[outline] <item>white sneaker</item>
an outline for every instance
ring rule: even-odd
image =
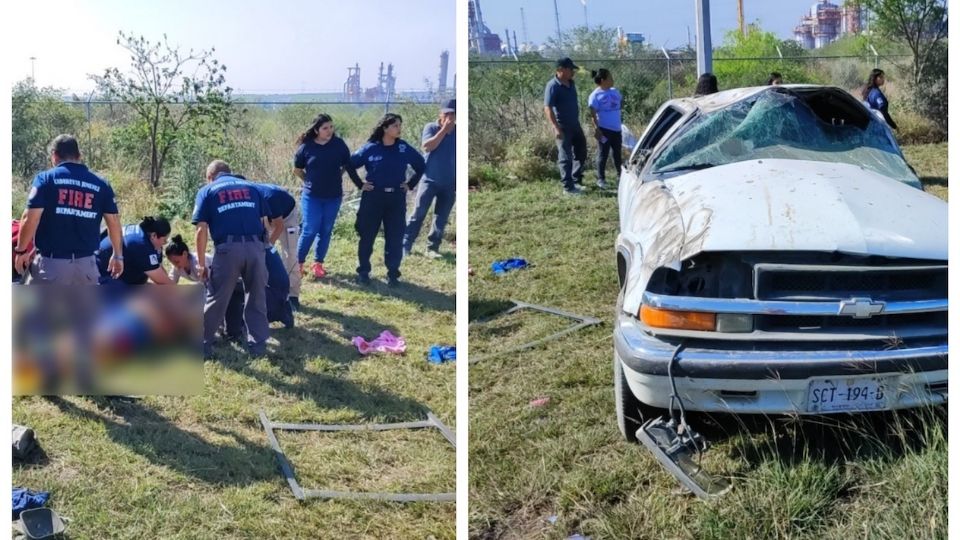
[[[607,187],[607,183],[602,179],[598,179],[596,183],[597,187],[600,189],[606,189]]]

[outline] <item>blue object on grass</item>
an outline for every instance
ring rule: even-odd
[[[498,275],[501,275],[509,271],[517,269],[521,269],[529,266],[526,260],[521,258],[513,258],[509,259],[496,261],[491,264],[491,268],[494,273]]]
[[[430,363],[441,364],[447,361],[456,361],[456,346],[443,346],[435,345],[430,347],[428,355],[428,359]]]
[[[25,488],[13,487],[13,519],[18,520],[22,511],[34,508],[39,508],[44,506],[50,497],[50,492],[36,492]]]

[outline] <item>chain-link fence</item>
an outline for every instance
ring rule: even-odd
[[[549,135],[543,109],[544,84],[555,74],[555,60],[521,59],[514,60],[471,60],[469,67],[470,96],[469,103],[471,160],[482,160],[494,163],[505,157],[509,145],[517,141]],[[625,125],[639,132],[659,107],[668,99],[692,95],[698,76],[695,57],[664,55],[630,59],[573,59],[581,69],[576,79],[583,117],[582,121],[587,123],[586,99],[595,86],[589,71],[604,67],[612,72],[616,88],[623,94],[622,111]],[[829,84],[854,91],[865,82],[871,69],[879,65],[890,73],[890,80],[905,76],[897,66],[908,62],[904,57],[869,56],[726,58],[713,58],[713,72],[718,76],[720,89],[764,85],[773,71],[781,73],[785,83]]]

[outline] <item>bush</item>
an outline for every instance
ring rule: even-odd
[[[50,166],[47,146],[57,135],[67,133],[77,135],[85,120],[83,112],[65,103],[62,97],[62,91],[54,88],[37,88],[31,78],[16,84],[13,89],[12,98],[12,168],[15,175],[30,176]]]

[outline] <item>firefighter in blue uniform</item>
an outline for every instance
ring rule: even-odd
[[[162,267],[162,249],[171,230],[168,220],[162,217],[145,217],[139,225],[129,225],[123,228],[123,252],[126,260],[122,274],[115,279],[111,276],[108,266],[113,254],[113,247],[108,237],[102,238],[97,256],[97,263],[100,274],[100,283],[104,285],[124,284],[129,285],[143,285],[150,281],[159,284],[172,284],[172,281]]]
[[[204,308],[204,357],[210,357],[215,336],[225,316],[230,299],[239,279],[243,282],[245,294],[244,317],[248,332],[248,346],[252,355],[261,356],[266,353],[266,341],[269,336],[266,303],[267,272],[265,258],[267,205],[256,186],[241,176],[232,173],[227,163],[216,159],[206,169],[207,185],[198,191],[192,221],[196,226],[197,272],[200,279],[208,281],[207,298]],[[210,268],[206,269],[206,246],[209,238],[213,240],[215,256]]]
[[[380,120],[366,143],[351,156],[351,163],[356,168],[364,167],[366,171],[356,225],[359,234],[357,280],[360,284],[369,284],[370,262],[374,241],[382,223],[384,232],[385,245],[384,256],[390,286],[398,285],[401,274],[399,269],[403,254],[403,239],[406,221],[406,194],[421,180],[425,167],[424,157],[412,146],[401,138],[402,119],[400,115],[388,113]],[[407,167],[413,168],[414,175],[407,181]]]

